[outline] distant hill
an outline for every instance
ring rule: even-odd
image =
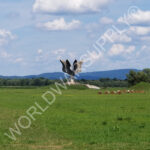
[[[103,71],[95,72],[81,73],[79,77],[79,79],[95,80],[102,78],[108,78],[112,79],[115,78],[120,79],[124,79],[122,80],[126,79],[126,73],[127,75],[130,71],[131,70],[137,71],[137,72],[141,70],[131,69],[119,69],[121,70],[117,70]]]
[[[139,71],[141,70],[133,69],[119,69],[121,70],[117,70],[103,71],[94,72],[80,73],[80,75],[76,78],[79,79],[93,80],[97,80],[101,78],[107,78],[114,79],[112,78],[122,79],[120,80],[126,79],[126,74],[128,74],[130,70],[133,70],[138,72]],[[39,75],[35,75],[21,76],[0,76],[0,78],[11,79],[21,79],[28,78],[26,79],[35,78],[45,78],[54,80],[55,79],[60,79],[60,77],[64,78],[64,73],[60,72],[56,72],[52,73],[44,73]]]

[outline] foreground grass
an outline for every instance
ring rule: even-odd
[[[134,94],[112,95],[97,95],[98,91],[85,89],[81,90],[75,89],[63,90],[62,95],[58,95],[54,104],[45,112],[40,116],[36,115],[36,121],[33,121],[30,128],[21,130],[22,134],[21,136],[17,135],[17,141],[10,141],[4,134],[8,129],[10,127],[14,128],[14,124],[20,116],[25,115],[26,110],[33,105],[35,101],[39,102],[43,107],[45,103],[44,103],[41,97],[42,94],[50,88],[46,87],[45,88],[21,89],[13,89],[4,88],[0,89],[0,149],[5,150],[42,150],[44,149],[49,150],[53,149],[68,150],[150,150],[150,108],[149,110],[150,103],[150,92],[143,94]]]

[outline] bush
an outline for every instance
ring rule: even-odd
[[[142,82],[138,83],[137,85],[133,86],[132,85],[132,89],[139,90],[150,90],[150,83]]]

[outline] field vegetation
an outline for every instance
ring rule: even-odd
[[[62,89],[62,95],[56,93],[56,101],[41,115],[35,115],[36,120],[32,122],[31,127],[27,129],[20,128],[22,134],[20,135],[15,134],[17,140],[13,141],[3,134],[6,132],[9,133],[9,127],[15,128],[14,123],[17,122],[19,117],[26,114],[27,109],[29,108],[37,102],[44,107],[45,103],[41,97],[41,95],[51,88],[50,86],[42,87],[36,87],[20,89],[15,87],[7,88],[0,88],[0,149],[3,150],[51,150],[118,150],[149,150],[150,146],[150,108],[149,110],[150,102],[150,86],[144,82],[131,88],[145,90],[145,93],[133,93],[129,94],[113,95],[98,94],[99,90],[91,90],[84,87],[71,86],[67,89]],[[120,90],[120,88],[112,88],[107,89],[102,89],[103,92],[107,90]],[[54,84],[52,87],[55,88]]]

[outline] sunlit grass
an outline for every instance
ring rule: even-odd
[[[1,88],[0,91],[0,149],[5,150],[16,150],[51,149],[74,150],[106,150],[132,150],[130,149],[141,150],[149,149],[150,145],[150,95],[149,91],[144,94],[133,94],[111,95],[98,95],[98,90],[90,90],[86,89],[82,90],[74,89],[63,90],[61,95],[57,94],[55,103],[45,112],[41,115],[35,116],[37,121],[32,121],[32,126],[28,129],[21,129],[22,135],[16,135],[17,141],[12,141],[5,136],[4,137],[4,132],[8,132],[8,127],[14,127],[14,124],[21,115],[25,115],[26,110],[37,101],[39,103],[44,106],[44,103],[41,96],[45,91],[49,90],[49,86],[44,88],[22,89]]]

